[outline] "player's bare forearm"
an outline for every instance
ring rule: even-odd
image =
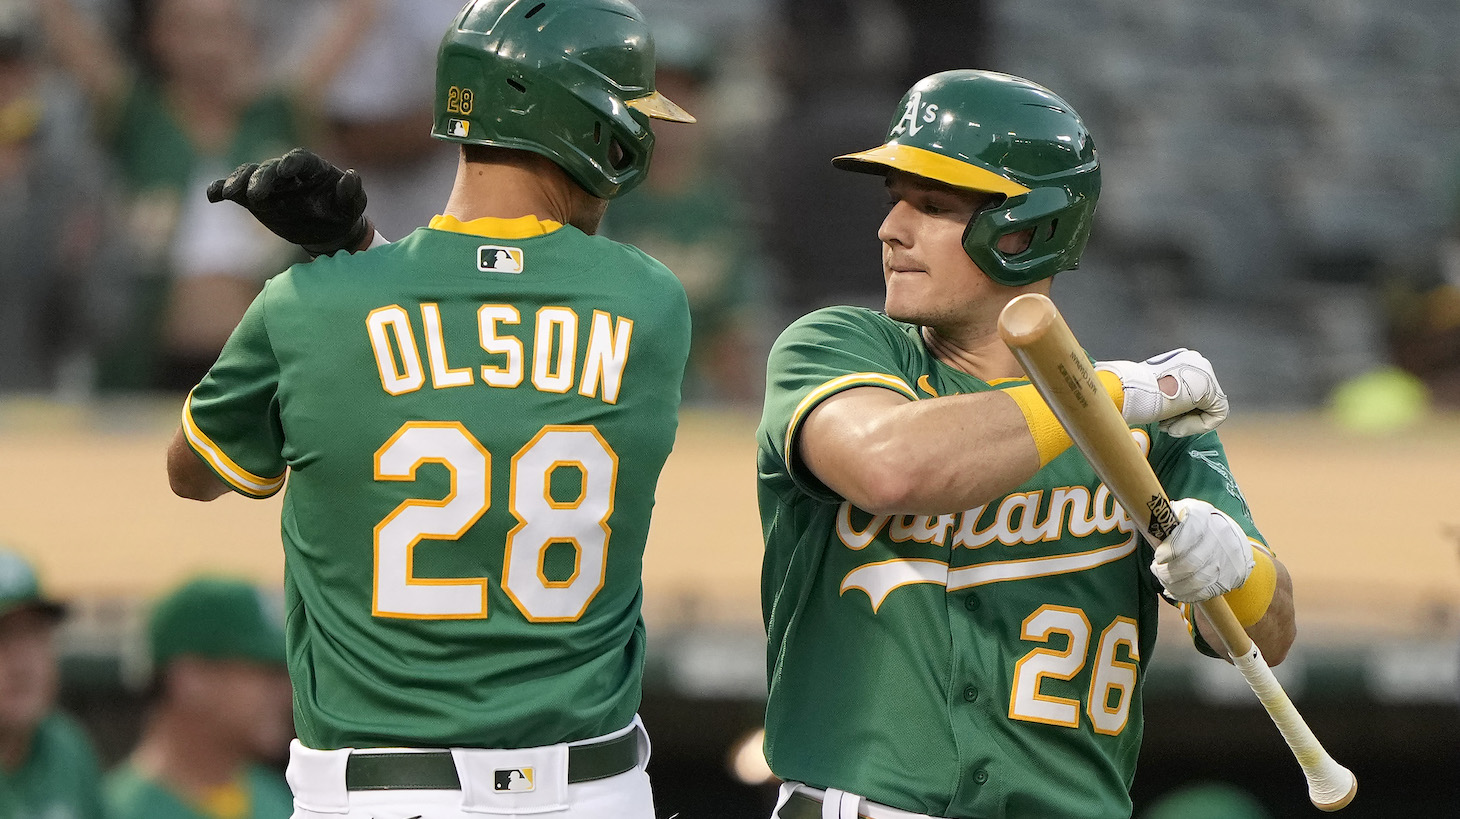
[[[167,469],[170,486],[173,492],[183,498],[202,501],[211,501],[228,492],[228,488],[196,454],[188,443],[183,431],[179,429],[174,436],[167,450]]]
[[[1248,635],[1261,651],[1270,666],[1276,666],[1284,660],[1296,637],[1296,625],[1291,576],[1281,562],[1273,558],[1277,582],[1272,601],[1263,617],[1256,623],[1246,629]],[[1210,646],[1217,647],[1222,645],[1216,631],[1198,610],[1196,614],[1197,628]]]
[[[826,400],[808,416],[798,440],[800,458],[823,483],[860,508],[876,514],[944,514],[973,508],[1006,494],[1035,474],[1039,466],[1038,452],[1024,417],[1013,400],[997,391],[914,401],[890,390],[868,387],[849,390]]]

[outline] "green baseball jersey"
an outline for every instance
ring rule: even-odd
[[[313,748],[412,746],[530,747],[598,736],[629,724],[640,701],[644,632],[640,611],[642,558],[658,475],[672,445],[689,338],[688,308],[683,288],[668,270],[639,250],[547,221],[438,218],[401,241],[364,253],[323,258],[288,270],[268,283],[186,404],[183,429],[194,449],[234,491],[267,497],[289,482],[283,505],[288,650],[298,738]]]
[[[769,356],[767,402],[758,435],[759,504],[764,531],[763,611],[768,635],[769,692],[766,749],[771,768],[780,778],[849,791],[900,809],[946,817],[1126,817],[1142,728],[1141,689],[1156,637],[1159,585],[1148,569],[1152,552],[1077,449],[1070,448],[1013,492],[978,508],[941,515],[871,515],[835,495],[795,458],[797,430],[819,401],[846,389],[878,386],[917,401],[1029,383],[1019,380],[991,385],[942,363],[923,345],[918,328],[862,308],[840,307],[813,312],[784,331]],[[1153,425],[1132,430],[1172,497],[1201,497],[1234,516],[1254,539],[1257,535],[1214,432],[1182,440],[1166,436]]]
[[[107,819],[289,819],[293,814],[293,800],[288,784],[277,774],[260,766],[249,766],[235,786],[219,792],[205,805],[186,800],[163,785],[141,775],[132,765],[125,763],[107,775],[105,786]]]
[[[31,819],[38,816],[47,819],[102,819],[101,775],[94,749],[82,729],[71,717],[55,711],[40,723],[32,739],[29,755],[14,771],[0,766],[0,819]]]

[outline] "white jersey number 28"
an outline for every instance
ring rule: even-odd
[[[534,622],[569,622],[578,620],[603,584],[617,470],[617,455],[592,426],[546,426],[511,458],[509,503],[518,524],[507,534],[501,580],[503,590],[527,619]],[[373,615],[383,617],[425,619],[486,618],[488,578],[417,578],[413,572],[413,551],[422,540],[455,540],[463,536],[491,506],[492,455],[460,422],[408,422],[374,455],[376,481],[413,481],[422,463],[441,463],[451,474],[451,492],[442,500],[408,499],[374,527],[375,553]],[[576,554],[573,572],[565,579],[549,579],[543,568],[550,545],[570,545]],[[563,468],[577,469],[582,477],[577,499],[555,499],[551,487],[554,472]]]

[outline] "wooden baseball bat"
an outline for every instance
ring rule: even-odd
[[[1098,380],[1092,364],[1051,300],[1041,294],[1024,294],[1010,301],[998,319],[1001,336],[1074,442],[1119,503],[1154,544],[1167,538],[1178,523],[1168,498],[1117,407]],[[1326,752],[1275,678],[1257,646],[1251,641],[1222,596],[1196,604],[1218,633],[1228,653],[1280,731],[1305,774],[1312,803],[1322,811],[1337,811],[1350,803],[1357,792],[1356,777]]]

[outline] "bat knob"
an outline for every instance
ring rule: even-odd
[[[1310,800],[1315,807],[1326,812],[1337,811],[1349,805],[1357,794],[1357,778],[1351,771],[1330,758],[1324,761],[1318,774],[1309,778],[1309,792]]]

